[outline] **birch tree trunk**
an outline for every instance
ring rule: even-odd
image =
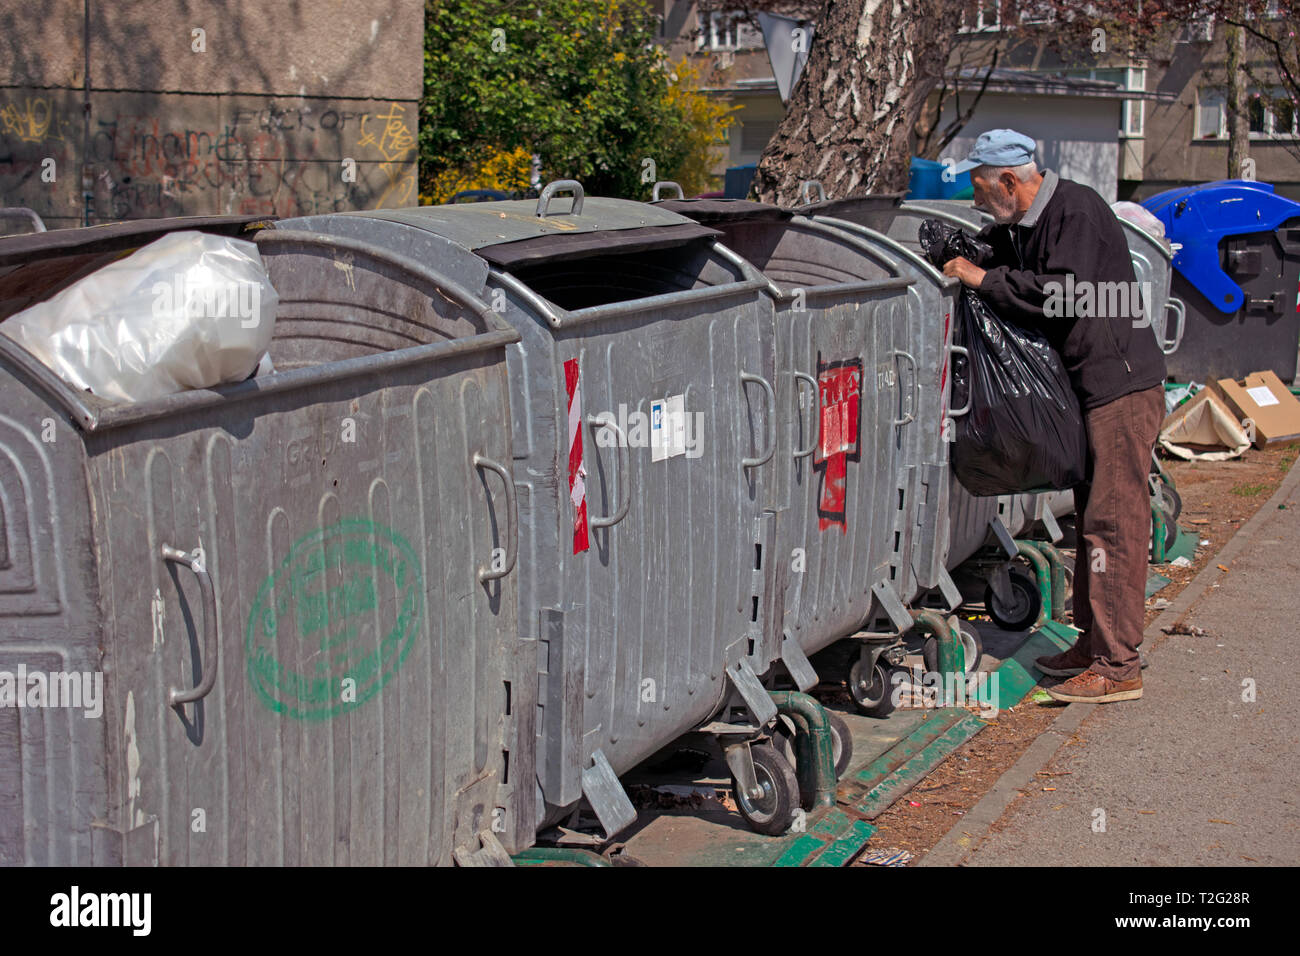
[[[818,21],[806,68],[792,95],[787,113],[760,159],[753,186],[761,200],[790,206],[798,202],[801,182],[812,178],[822,183],[830,199],[876,192],[906,191],[908,181],[911,131],[948,59],[959,23],[960,8],[956,0],[826,0]]]
[[[1229,24],[1225,29],[1227,89],[1225,100],[1225,110],[1228,128],[1227,133],[1228,142],[1226,179],[1242,178],[1243,173],[1243,162],[1247,156],[1249,147],[1249,102],[1244,68],[1246,62],[1245,49],[1246,31],[1240,27]]]

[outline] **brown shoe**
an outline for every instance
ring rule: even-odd
[[[1064,653],[1036,658],[1035,665],[1040,672],[1046,675],[1056,677],[1072,677],[1082,673],[1090,667],[1094,660],[1093,656],[1079,651],[1078,642]]]
[[[1046,692],[1056,700],[1068,702],[1093,703],[1105,703],[1142,698],[1142,682],[1140,674],[1132,679],[1124,681],[1113,681],[1089,669],[1054,687],[1046,688]]]

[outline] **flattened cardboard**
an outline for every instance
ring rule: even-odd
[[[1270,444],[1300,438],[1300,403],[1272,370],[1250,373],[1244,380],[1222,379],[1210,383],[1210,387],[1241,420],[1249,419],[1254,422],[1254,446],[1260,449]]]

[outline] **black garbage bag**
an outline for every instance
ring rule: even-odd
[[[956,419],[950,458],[953,470],[964,487],[973,494],[983,496],[1072,487],[1084,478],[1088,442],[1083,416],[1060,357],[1041,333],[1019,327],[997,316],[973,288],[962,286],[953,341],[969,350],[969,361],[954,360],[952,407],[961,408],[969,396],[970,412]],[[939,266],[960,255],[977,264],[985,262],[992,249],[962,230],[936,220],[927,220],[921,224],[918,237],[931,262]]]

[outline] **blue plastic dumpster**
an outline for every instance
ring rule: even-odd
[[[1178,351],[1167,359],[1169,376],[1174,380],[1205,382],[1221,378],[1240,378],[1254,371],[1272,369],[1284,383],[1296,379],[1297,347],[1300,342],[1300,203],[1278,196],[1270,184],[1241,180],[1228,180],[1165,191],[1141,203],[1163,222],[1167,238],[1181,246],[1174,256],[1173,292],[1187,304],[1186,327]]]

